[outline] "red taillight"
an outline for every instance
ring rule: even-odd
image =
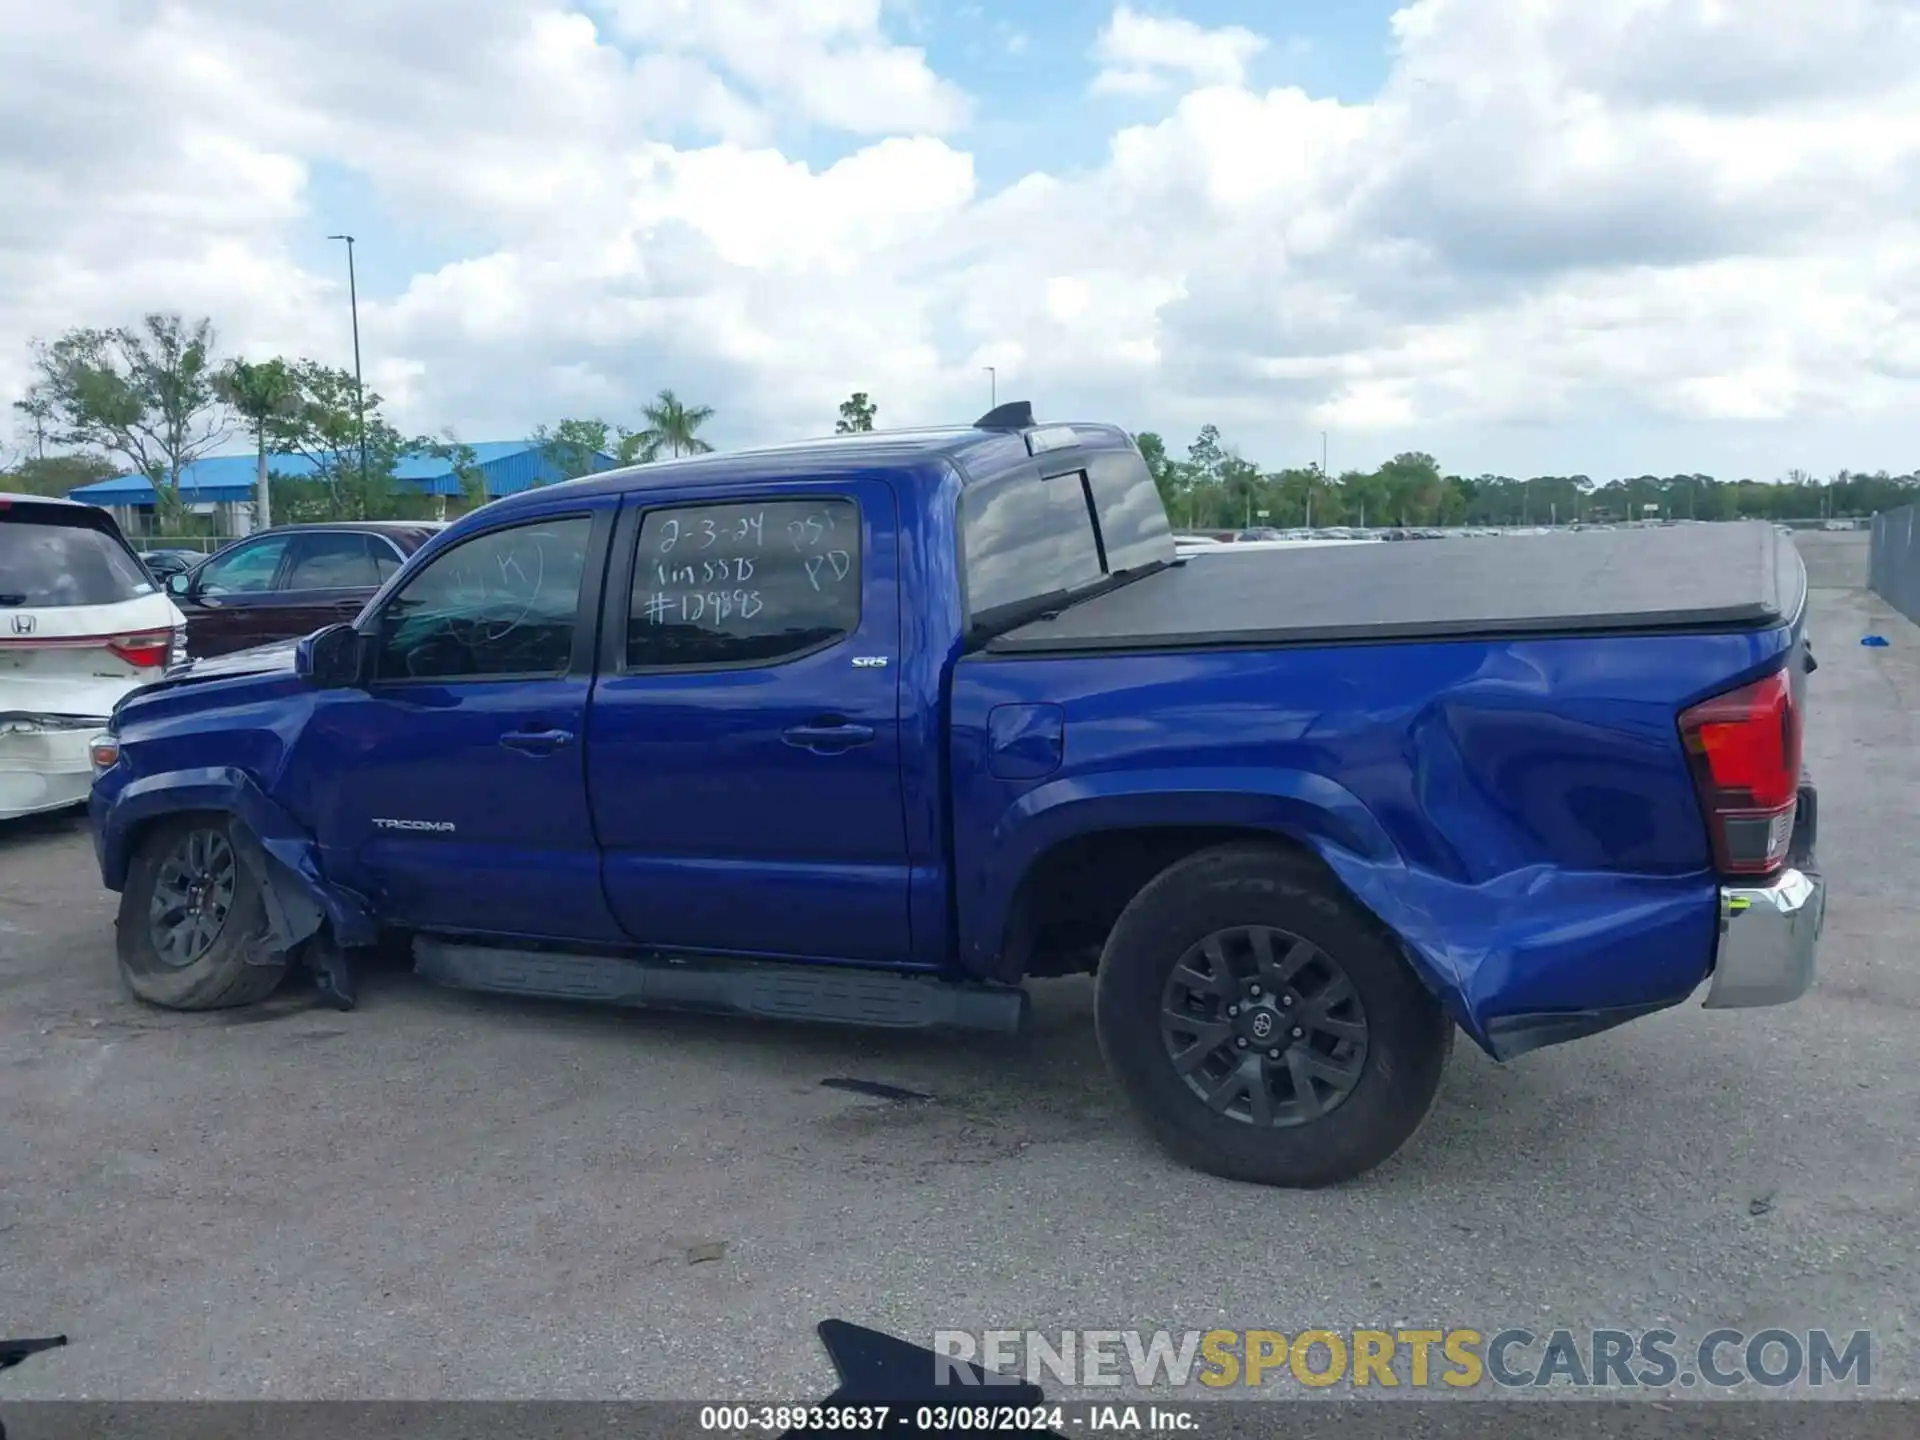
[[[112,637],[106,640],[107,648],[118,657],[139,668],[152,668],[164,666],[168,660],[173,641],[173,631],[167,629]]]
[[[1791,843],[1801,771],[1802,725],[1787,673],[1783,670],[1735,690],[1701,702],[1681,714],[1679,725],[1712,843],[1716,868],[1728,874],[1766,874],[1783,865]]]

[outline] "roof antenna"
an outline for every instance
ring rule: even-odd
[[[1033,427],[1036,423],[1031,402],[1025,401],[1011,401],[994,408],[974,422],[974,428],[984,430],[1017,431]]]

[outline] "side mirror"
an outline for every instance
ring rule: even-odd
[[[167,591],[171,596],[183,598],[187,596],[191,589],[191,577],[186,571],[179,571],[168,576],[165,583]]]
[[[320,689],[351,688],[360,685],[363,653],[362,637],[351,624],[339,623],[325,628],[298,641],[295,653],[295,671],[298,676]]]

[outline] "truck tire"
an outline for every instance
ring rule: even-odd
[[[285,956],[261,961],[254,949],[266,930],[267,916],[257,876],[241,857],[226,815],[198,814],[163,821],[142,835],[130,864],[116,922],[117,954],[122,975],[132,994],[149,1003],[174,1010],[199,1011],[239,1007],[265,999],[283,981],[287,968]]]
[[[1146,1129],[1174,1157],[1193,1168],[1229,1179],[1293,1188],[1316,1188],[1353,1179],[1385,1161],[1412,1137],[1432,1107],[1452,1048],[1453,1025],[1410,967],[1392,935],[1306,858],[1270,845],[1236,844],[1201,852],[1176,863],[1147,884],[1122,913],[1106,944],[1096,981],[1096,1023],[1102,1055]]]

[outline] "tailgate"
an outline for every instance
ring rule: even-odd
[[[123,694],[159,676],[175,655],[179,617],[170,600],[157,592],[118,604],[62,607],[11,607],[0,610],[0,716],[84,717],[103,720]]]

